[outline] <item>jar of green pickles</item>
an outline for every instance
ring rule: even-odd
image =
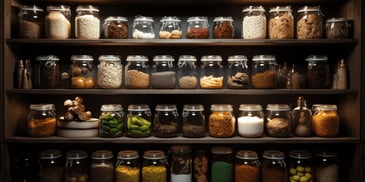
[[[133,150],[123,150],[118,153],[118,158],[115,169],[115,182],[139,182],[140,180],[140,166],[139,155],[137,151]]]
[[[128,110],[126,128],[126,132],[127,136],[132,137],[147,137],[151,135],[152,131],[152,124],[151,111],[148,105],[144,104],[132,104],[128,106]]]
[[[101,106],[100,123],[99,132],[99,136],[104,137],[118,137],[122,136],[123,132],[124,120],[124,114],[122,106],[119,104],[104,104]]]
[[[160,150],[148,150],[146,151],[145,151],[143,156],[142,173],[142,181],[145,182],[167,182],[167,176],[168,162],[166,158],[166,156],[164,152]]]

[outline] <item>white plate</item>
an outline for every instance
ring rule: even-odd
[[[98,128],[99,126],[99,119],[95,118],[91,118],[90,120],[84,121],[64,121],[63,118],[60,118],[57,122],[57,126],[60,128],[77,129],[87,129]]]
[[[98,136],[98,129],[66,129],[58,128],[57,131],[57,135],[63,137],[94,137]]]

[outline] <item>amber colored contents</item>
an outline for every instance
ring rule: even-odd
[[[220,38],[224,39],[233,38],[234,30],[232,25],[231,22],[227,21],[224,21],[220,22],[216,22],[214,28],[213,37],[216,38]]]
[[[115,170],[116,182],[139,182],[139,168],[137,167],[131,167],[123,165],[121,165],[117,167],[116,168]]]
[[[258,166],[254,166],[243,164],[241,165],[235,165],[235,182],[259,182],[260,178],[260,170]]]
[[[318,111],[320,112],[314,115],[313,115],[312,119],[313,119],[312,124],[314,134],[321,137],[332,137],[338,135],[339,129],[339,118],[336,111]]]
[[[31,136],[36,137],[40,137],[51,136],[55,134],[56,126],[56,118],[54,117],[49,117],[51,118],[39,119],[33,119],[29,121],[28,122],[28,134]]]
[[[233,116],[230,112],[213,112],[209,117],[209,134],[214,137],[229,137],[233,136],[235,129],[235,125],[234,127],[235,122],[235,118]]]
[[[208,28],[192,28],[187,31],[187,38],[194,39],[202,39],[209,38],[209,32]]]
[[[252,86],[255,88],[275,88],[276,86],[276,72],[274,71],[266,71],[262,73],[256,73],[256,74],[252,76]]]
[[[165,166],[146,166],[142,168],[142,181],[145,182],[167,182],[167,170]]]

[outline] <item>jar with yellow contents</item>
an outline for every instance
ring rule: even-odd
[[[139,182],[140,178],[140,166],[139,155],[137,151],[133,150],[123,150],[118,153],[118,159],[116,164],[115,173],[115,182]]]
[[[236,120],[232,112],[233,110],[232,105],[226,104],[215,104],[211,105],[211,113],[209,117],[209,135],[213,137],[231,137],[234,135],[235,131]]]
[[[319,105],[316,108],[315,112],[312,117],[312,126],[313,132],[316,136],[323,137],[334,137],[338,135],[339,133],[339,129],[340,125],[339,120],[339,116],[337,112],[337,106],[332,104],[328,104],[326,105]]]
[[[166,158],[166,156],[163,151],[159,150],[148,150],[146,151],[145,151],[143,156],[142,177],[142,181],[145,182],[167,182],[167,172],[168,162]]]

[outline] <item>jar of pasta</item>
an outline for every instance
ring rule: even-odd
[[[289,181],[302,181],[313,182],[313,172],[312,159],[312,155],[310,152],[302,150],[293,150],[289,152]]]
[[[90,5],[81,5],[76,8],[76,10],[77,14],[75,18],[75,38],[80,39],[99,39],[100,37],[100,24],[99,11],[98,7]]]
[[[242,10],[243,15],[242,26],[242,38],[245,39],[262,39],[266,38],[267,25],[266,19],[265,10],[263,6],[250,6]]]
[[[331,84],[330,79],[330,69],[328,63],[328,58],[327,56],[319,55],[311,55],[306,58],[307,64],[306,73],[305,78],[306,76],[306,86],[311,89],[321,89],[330,88]]]
[[[113,155],[112,151],[106,150],[99,150],[92,152],[91,159],[90,176],[90,182],[114,182],[114,172],[115,172],[113,160]]]
[[[237,119],[237,125],[239,135],[243,137],[259,137],[263,135],[264,131],[264,115],[262,106],[257,104],[241,104],[239,108],[239,116]]]
[[[182,133],[184,137],[204,137],[205,135],[205,123],[204,106],[200,104],[186,104],[183,106],[182,119]]]
[[[165,16],[160,20],[161,22],[159,34],[159,38],[162,39],[180,39],[182,38],[181,21],[179,18],[172,16]]]
[[[316,136],[323,137],[334,137],[338,135],[340,126],[339,120],[339,116],[337,112],[337,106],[335,105],[330,104],[326,104],[324,105],[320,105],[313,114],[312,119],[312,126],[313,132]]]
[[[27,128],[27,132],[29,136],[34,137],[45,137],[52,136],[55,134],[56,128],[56,119],[55,106],[52,104],[31,104],[29,108],[30,110],[28,114]]]
[[[277,64],[276,59],[274,55],[254,55],[252,61],[252,72],[251,83],[253,88],[262,89],[269,89],[276,88],[277,86]]]
[[[247,63],[247,57],[243,55],[234,55],[228,57],[228,62],[227,79],[227,88],[236,89],[250,88],[249,87],[249,71]]]
[[[71,58],[72,64],[70,70],[71,68],[71,84],[72,88],[84,89],[88,89],[96,87],[95,86],[96,70],[94,64],[94,60],[92,56],[90,55],[73,55]]]
[[[178,87],[182,89],[192,89],[197,88],[198,82],[197,68],[196,64],[197,60],[195,56],[191,55],[180,55],[182,56],[179,56],[177,67],[178,65]]]
[[[152,17],[141,16],[139,15],[137,16],[136,16],[133,22],[132,29],[132,38],[135,39],[154,39],[155,37],[154,21]]]
[[[113,89],[120,88],[121,88],[122,84],[122,67],[121,60],[119,55],[102,55],[98,57],[99,63],[97,73],[97,84],[99,88]]]
[[[233,165],[234,167],[233,158],[233,152],[232,148],[228,147],[221,146],[211,147],[212,160],[211,163],[211,181],[214,182],[221,182],[225,181],[228,182],[232,182],[234,178],[233,173]]]
[[[47,14],[45,19],[46,19],[45,23],[46,27],[46,38],[53,39],[65,39],[70,38],[71,34],[71,11],[70,6],[62,5],[49,5],[51,6],[47,6],[47,10],[48,14]]]
[[[277,6],[272,8],[271,8],[269,12],[270,13],[269,24],[269,38],[272,39],[293,39],[294,37],[294,19],[292,14],[292,10],[290,6]]]
[[[180,128],[179,122],[179,118],[176,105],[164,104],[157,104],[155,110],[154,119],[154,123],[153,127],[154,127],[153,133],[154,131],[154,136],[159,137],[174,137],[178,135]]]
[[[35,5],[31,6],[28,6],[24,5],[26,6],[22,6],[18,15],[18,33],[20,38],[31,39],[37,39],[42,37],[44,28],[43,29],[44,22],[43,24],[44,20],[43,10],[42,8]]]
[[[186,38],[189,39],[208,39],[209,37],[209,27],[208,18],[206,17],[190,17],[187,19],[187,23]]]
[[[141,88],[139,89],[145,88],[149,88],[150,84],[150,73],[148,61],[149,61],[147,57],[142,55],[128,55],[126,59],[127,63],[125,67],[125,83],[124,83],[126,88]]]
[[[341,39],[348,38],[349,36],[349,26],[348,21],[344,18],[331,18],[326,20],[325,29],[326,33],[326,37],[330,39]]]
[[[71,150],[66,153],[66,161],[65,168],[64,181],[74,181],[87,182],[89,177],[89,170],[88,155],[86,151],[80,150]]]
[[[59,88],[60,84],[60,76],[61,78],[60,71],[60,67],[59,62],[60,60],[58,56],[52,55],[41,55],[36,57],[36,61],[34,67],[34,87],[36,88],[49,89],[54,89]]]
[[[158,55],[154,56],[153,61],[154,62],[151,74],[151,88],[166,89],[170,89],[175,88],[176,84],[176,71],[174,63],[175,59],[170,55]]]
[[[137,151],[133,150],[123,150],[118,153],[118,158],[116,163],[115,172],[115,182],[139,182],[140,180],[140,164],[139,155]]]
[[[218,89],[223,88],[223,83],[224,77],[222,61],[222,57],[218,55],[206,55],[201,57],[202,66],[201,64],[200,84],[200,88],[207,89]]]
[[[286,104],[268,104],[266,108],[266,120],[265,127],[267,135],[268,135],[272,137],[289,137],[291,133],[291,108]]]
[[[101,107],[100,111],[101,111],[99,118],[100,118],[99,132],[99,136],[104,137],[118,137],[122,136],[124,127],[124,114],[122,106],[119,104],[103,104]]]
[[[211,114],[209,116],[209,132],[210,136],[215,137],[231,137],[234,135],[235,131],[236,120],[233,114],[233,109],[232,105],[228,104],[212,104],[210,110],[211,110]]]
[[[285,155],[282,151],[272,150],[265,150],[263,154],[263,160],[261,168],[261,181],[264,182],[284,182],[288,181],[288,173],[287,166],[285,160]]]
[[[151,182],[167,182],[167,176],[168,162],[166,158],[166,156],[164,152],[160,150],[148,150],[146,151],[145,151],[143,156],[142,173],[142,181]]]
[[[191,153],[192,151],[191,146],[185,145],[174,145],[170,148],[171,154],[170,166],[171,172],[171,176],[170,181],[173,182],[192,182],[192,166],[193,168],[192,161]]]
[[[152,126],[151,111],[148,105],[142,104],[132,104],[128,106],[128,110],[126,128],[126,132],[127,136],[132,137],[146,137],[151,135],[152,131]]]
[[[37,176],[38,178],[37,182],[48,182],[52,181],[57,182],[61,182],[63,181],[64,167],[63,165],[64,163],[62,159],[62,153],[58,150],[45,150],[40,152],[39,157],[39,167]]]
[[[215,17],[213,21],[214,22],[213,31],[213,38],[218,39],[230,39],[234,38],[234,32],[235,28],[233,24],[233,20],[232,17]]]
[[[340,170],[339,164],[338,157],[336,153],[332,151],[316,151],[314,154],[314,172],[313,170],[314,175],[313,177],[316,181],[321,182],[325,181],[336,182],[340,182],[339,178]]]
[[[235,178],[235,182],[260,182],[260,170],[261,164],[258,157],[256,152],[255,151],[247,150],[239,150],[241,151],[237,151],[235,158],[235,165],[234,170]]]
[[[116,39],[127,39],[128,37],[128,20],[126,17],[116,16],[108,16],[104,21],[103,27],[104,29],[104,36],[105,38]]]
[[[317,39],[322,38],[323,24],[323,15],[321,10],[319,6],[312,6],[314,7],[308,6],[304,6],[297,11],[296,33],[297,39]]]

